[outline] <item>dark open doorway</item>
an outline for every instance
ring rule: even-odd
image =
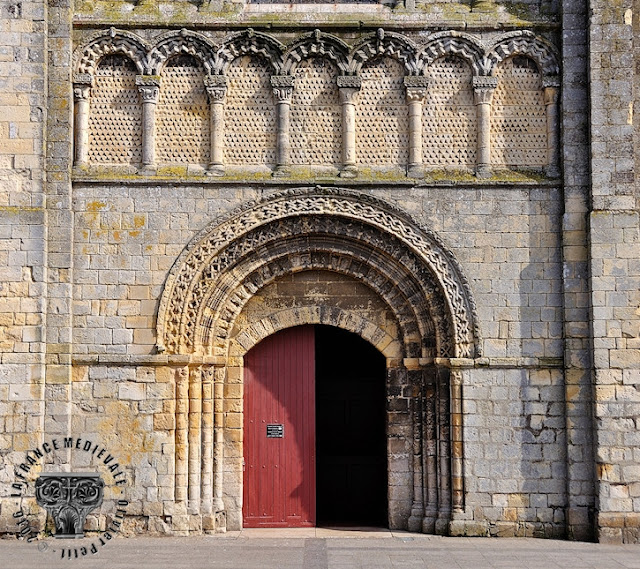
[[[355,334],[331,326],[316,326],[316,489],[317,525],[351,525],[388,527],[386,416],[386,368],[384,356],[371,345]]]

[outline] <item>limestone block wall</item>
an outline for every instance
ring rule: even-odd
[[[76,211],[75,244],[76,278],[74,290],[74,335],[77,353],[153,354],[156,339],[154,333],[159,296],[168,271],[190,238],[220,214],[260,194],[252,187],[186,186],[142,186],[122,184],[107,187],[92,184],[76,186],[74,204]],[[522,189],[380,189],[371,191],[406,210],[420,222],[437,232],[453,250],[470,278],[482,324],[483,352],[486,357],[547,358],[555,362],[562,357],[562,300],[558,224],[560,203],[557,189],[553,186]]]
[[[175,427],[175,368],[156,366],[86,366],[75,366],[72,387],[72,414],[71,433],[84,439],[97,442],[115,456],[127,478],[126,495],[129,502],[123,528],[125,534],[148,532],[167,532],[166,517],[174,518],[179,528],[181,520],[177,516],[186,512],[175,511],[175,451],[173,431]],[[115,511],[115,501],[121,496],[108,494],[99,510],[92,512],[86,529],[103,530],[109,525]],[[81,471],[91,466],[91,455],[87,453],[71,453],[71,467]],[[106,487],[114,485],[107,472]]]
[[[46,275],[44,195],[44,130],[46,118],[46,93],[44,76],[46,56],[46,31],[45,3],[36,1],[9,1],[0,6],[0,172],[0,480],[4,483],[11,479],[12,465],[22,452],[37,442],[37,433],[43,429],[43,382]],[[3,499],[0,503],[0,532],[9,530],[11,505]]]
[[[45,40],[43,33],[45,22],[44,5],[40,2],[8,2],[3,4],[1,13],[3,32],[0,53],[0,143],[2,150],[0,157],[0,264],[2,274],[2,287],[0,291],[0,348],[3,363],[9,363],[12,357],[37,357],[43,342],[40,326],[43,322],[42,299],[44,295],[45,234],[43,209],[44,203],[44,126],[46,107],[44,78]]]
[[[563,534],[566,486],[562,372],[562,312],[559,220],[561,203],[559,190],[554,185],[522,188],[380,188],[368,191],[409,212],[417,221],[437,231],[457,256],[470,280],[479,315],[484,359],[463,373],[466,506],[461,533],[558,536]],[[125,373],[127,384],[118,384],[117,405],[153,409],[153,430],[168,446],[179,431],[171,402],[178,392],[176,370],[169,372],[164,401],[146,400],[151,385],[137,378],[134,363],[140,357],[155,359],[155,328],[159,297],[169,270],[184,246],[196,233],[220,214],[278,188],[259,192],[249,186],[187,185],[77,184],[75,190],[75,242],[74,334],[78,362],[89,366],[89,378],[102,374],[101,385],[116,397],[116,385],[109,386],[107,368],[91,367],[98,358],[106,362],[129,361],[115,377]],[[320,306],[337,307],[362,315],[396,337],[397,326],[378,297],[361,282],[323,272],[302,272],[272,283],[251,299],[237,320],[234,335],[240,335],[250,325],[270,315]],[[226,446],[224,500],[237,513],[237,496],[226,488],[239,484],[241,447],[232,429]],[[87,403],[103,422],[109,419],[99,403]],[[144,522],[162,532],[159,517]],[[499,481],[494,474],[496,463],[505,466]],[[168,500],[162,516],[174,511]],[[234,513],[228,527],[239,524]],[[232,374],[230,384],[242,380]],[[227,425],[242,426],[229,418]]]
[[[593,539],[595,526],[595,479],[593,447],[594,432],[592,394],[592,347],[589,323],[590,315],[588,252],[588,217],[590,194],[589,157],[589,117],[583,112],[589,103],[587,16],[583,2],[563,2],[563,18],[564,52],[571,65],[563,65],[563,89],[561,94],[563,134],[562,141],[562,159],[564,174],[563,252],[564,339],[564,378],[566,409],[567,441],[568,504],[567,513],[569,536],[575,539]]]
[[[120,455],[133,489],[126,532],[190,533],[239,526],[242,443],[242,351],[264,316],[276,310],[282,320],[335,304],[393,336],[403,326],[365,283],[355,278],[311,270],[280,279],[257,292],[237,319],[230,360],[158,354],[155,334],[160,297],[171,268],[192,238],[213,220],[239,206],[287,188],[342,184],[386,200],[438,235],[460,263],[476,305],[480,351],[474,359],[435,359],[427,341],[422,358],[410,358],[390,374],[398,396],[401,467],[394,475],[392,523],[419,527],[421,481],[415,476],[420,437],[410,426],[419,412],[414,391],[419,366],[440,366],[424,389],[447,391],[437,412],[454,418],[424,444],[451,445],[451,480],[455,510],[449,530],[453,534],[563,536],[614,542],[638,542],[640,521],[639,441],[640,299],[638,169],[638,1],[589,2],[589,14],[579,0],[507,2],[420,2],[396,13],[386,6],[359,4],[353,30],[339,29],[320,11],[306,29],[287,29],[287,22],[299,25],[299,7],[288,8],[275,30],[265,30],[260,3],[238,4],[233,19],[240,32],[228,32],[213,2],[54,2],[23,0],[3,3],[0,65],[0,531],[13,531],[16,501],[8,497],[13,467],[45,437],[75,434],[102,440]],[[89,522],[94,529],[106,527],[115,506],[111,495]],[[74,469],[88,466],[63,452],[54,461]],[[560,66],[554,42],[561,35],[564,60]],[[381,30],[380,14],[394,24]],[[563,179],[557,181],[561,148]]]
[[[557,368],[516,368],[506,365],[503,369],[495,368],[467,370],[464,375],[463,392],[465,467],[465,486],[467,493],[465,517],[471,521],[460,534],[503,536],[564,537],[567,531],[566,522],[567,493],[565,411],[562,370]]]
[[[591,193],[592,205],[589,222],[591,293],[595,396],[597,486],[599,539],[606,541],[637,542],[640,538],[640,483],[638,421],[640,414],[640,293],[638,171],[638,143],[637,92],[638,6],[636,2],[626,1],[610,4],[594,1],[589,4],[592,10],[589,29],[591,82],[593,90],[591,115],[592,129]]]

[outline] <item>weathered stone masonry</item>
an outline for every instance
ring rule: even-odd
[[[277,330],[304,324],[328,324],[355,332],[386,357],[389,525],[438,534],[561,537],[637,543],[640,524],[640,458],[637,442],[640,266],[636,163],[638,8],[632,0],[620,3],[530,0],[515,10],[503,1],[323,5],[201,2],[41,2],[18,0],[3,5],[0,57],[0,261],[0,532],[15,532],[14,510],[38,511],[33,498],[10,498],[14,467],[47,438],[73,435],[97,440],[120,456],[132,487],[125,532],[183,534],[237,529],[242,525],[243,355]],[[116,509],[109,496],[88,521],[90,529],[105,529]],[[61,449],[47,466],[85,470],[91,466]]]

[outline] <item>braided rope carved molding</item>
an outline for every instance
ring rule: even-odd
[[[559,55],[557,49],[546,40],[529,31],[516,31],[498,35],[487,45],[477,36],[456,31],[445,31],[432,34],[419,44],[401,34],[379,30],[374,34],[366,35],[351,47],[336,36],[316,30],[302,35],[286,46],[270,35],[250,29],[230,34],[219,46],[204,34],[184,29],[161,34],[152,45],[133,33],[112,28],[93,35],[74,51],[74,72],[93,75],[101,58],[108,54],[119,53],[127,56],[133,61],[141,74],[151,75],[160,73],[168,59],[179,54],[190,54],[201,61],[208,74],[224,74],[233,60],[244,55],[256,55],[267,61],[276,76],[292,74],[298,64],[309,57],[326,57],[336,65],[342,75],[357,75],[367,62],[381,56],[392,57],[401,62],[408,75],[423,75],[435,60],[448,55],[460,57],[468,62],[476,76],[492,75],[503,60],[515,55],[523,55],[535,61],[544,77],[558,76],[559,70]]]
[[[321,216],[330,219],[344,219],[346,228],[350,219],[380,234],[378,242],[399,241],[414,259],[404,256],[396,257],[398,267],[407,262],[416,279],[423,281],[422,294],[436,297],[429,308],[432,319],[441,310],[433,310],[438,302],[444,303],[447,326],[437,317],[435,323],[439,336],[439,351],[455,357],[474,357],[480,355],[478,321],[470,287],[453,255],[435,234],[419,226],[405,214],[382,201],[362,193],[339,189],[318,188],[311,190],[303,188],[279,193],[258,202],[253,202],[208,225],[189,243],[169,273],[160,302],[157,325],[158,350],[173,353],[192,353],[196,347],[205,305],[210,316],[223,315],[227,301],[236,306],[242,305],[242,299],[224,292],[235,280],[235,275],[223,286],[222,276],[234,268],[247,253],[247,248],[254,250],[259,242],[281,236],[274,223],[288,218]],[[229,325],[235,317],[230,313],[223,328],[229,333]],[[386,267],[372,267],[384,274]],[[446,333],[449,337],[450,348],[443,337]],[[393,251],[385,258],[394,258]],[[359,259],[366,265],[369,259]],[[413,260],[421,266],[412,266]]]

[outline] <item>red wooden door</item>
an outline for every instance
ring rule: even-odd
[[[245,466],[243,486],[243,527],[304,527],[315,526],[315,353],[314,326],[301,326],[284,330],[265,339],[248,352],[244,360],[244,381],[245,397],[244,420],[244,454]]]

